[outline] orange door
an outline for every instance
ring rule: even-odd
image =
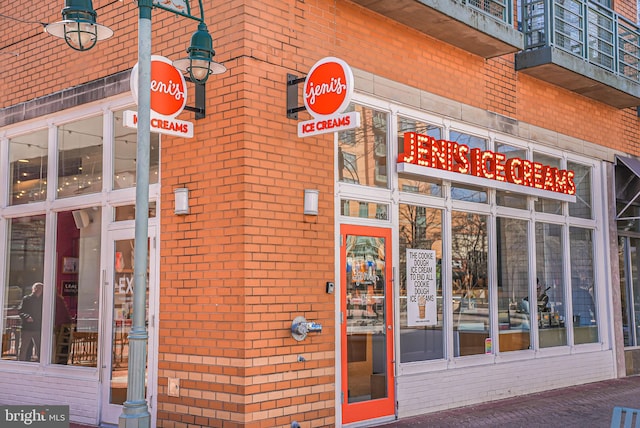
[[[341,308],[343,320],[341,327],[342,383],[342,413],[343,423],[348,423],[394,415],[393,319],[392,312],[391,229],[344,225],[341,229]]]

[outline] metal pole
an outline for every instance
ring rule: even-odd
[[[148,335],[146,325],[146,299],[148,243],[148,217],[150,138],[150,97],[151,75],[151,13],[153,5],[152,0],[138,0],[139,16],[138,41],[138,113],[136,179],[135,223],[133,313],[132,327],[128,337],[129,342],[127,396],[119,422],[119,428],[150,428],[150,416],[145,395],[146,364]]]

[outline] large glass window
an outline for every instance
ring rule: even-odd
[[[454,304],[453,322],[454,330],[454,355],[459,356],[479,354],[485,354],[490,347],[490,313],[488,277],[488,260],[487,217],[483,215],[453,211],[451,216],[452,264],[453,270],[458,272],[453,276],[461,276],[462,282],[454,284],[453,296]]]
[[[594,266],[592,230],[571,226],[570,231],[570,249],[571,283],[573,318],[574,340],[575,344],[598,342],[597,316],[595,303],[596,299],[594,284]]]
[[[41,356],[41,333],[42,323],[44,263],[45,233],[45,215],[17,218],[10,221],[8,236],[8,276],[4,290],[5,303],[4,312],[4,330],[2,340],[2,359],[7,359],[27,361],[39,361]]]
[[[114,140],[113,181],[113,189],[118,189],[134,187],[136,182],[137,133],[136,129],[128,128],[123,126],[122,117],[122,110],[114,113]],[[159,134],[155,133],[150,133],[149,184],[158,183],[159,163]]]
[[[629,237],[619,237],[619,257],[620,279],[621,302],[624,346],[638,346],[640,343],[640,267],[640,239]]]
[[[564,303],[564,288],[565,280],[563,274],[563,261],[562,226],[556,224],[536,223],[536,241],[537,307],[539,334],[539,344],[541,348],[563,345],[567,344],[565,321],[566,317],[566,309]]]
[[[553,199],[543,198],[537,198],[535,202],[535,210],[538,212],[554,214],[562,214],[562,202]],[[561,169],[560,159],[544,154],[534,152],[533,162]]]
[[[568,161],[568,169],[574,171],[575,174],[574,179],[576,186],[576,203],[569,203],[569,216],[589,219],[593,218],[592,207],[592,200],[591,196],[592,192],[591,177],[591,168],[587,166]]]
[[[400,204],[399,211],[400,272],[400,320],[401,325],[400,344],[401,362],[406,362],[439,359],[444,358],[443,305],[443,297],[441,268],[442,262],[442,210],[411,205]],[[436,281],[437,321],[435,325],[425,326],[408,326],[407,307],[407,262],[406,257],[407,249],[418,249],[435,251],[436,263]]]
[[[339,186],[340,215],[347,223],[359,218],[372,221],[398,222],[399,258],[400,361],[404,363],[483,354],[492,354],[598,342],[598,319],[594,308],[582,315],[581,303],[586,299],[575,297],[584,288],[589,290],[593,306],[597,308],[595,274],[599,261],[595,259],[597,207],[593,194],[599,175],[599,166],[583,157],[538,145],[532,150],[532,142],[495,133],[491,140],[486,130],[451,120],[442,123],[430,115],[409,114],[382,113],[371,107],[351,106],[363,114],[363,129],[338,132],[339,181],[370,187]],[[503,154],[506,161],[517,158],[528,162],[514,164],[518,174],[528,175],[531,163],[539,175],[541,166],[575,171],[576,202],[566,202],[551,190],[532,196],[529,188],[516,182],[491,184],[454,171],[441,172],[428,167],[397,174],[396,180],[381,181],[380,167],[388,161],[379,156],[387,151],[395,157],[404,152],[404,135],[409,131],[467,146],[470,150],[491,151]],[[419,305],[412,307],[409,302],[411,297],[419,298],[405,271],[417,257],[430,254],[437,251],[437,323],[430,325],[432,317],[420,318]],[[640,222],[635,219],[640,209],[626,208],[624,224],[629,234],[640,232]],[[386,122],[395,124],[398,129],[384,140],[382,132],[389,132]],[[625,311],[631,313],[634,305],[629,297]],[[389,184],[398,185],[389,192],[379,191]],[[382,151],[383,140],[394,146]],[[626,319],[630,331],[633,326],[630,313]],[[636,334],[628,331],[629,344]],[[618,207],[628,204],[618,200]],[[568,335],[567,323],[573,327]],[[591,285],[578,286],[582,281]]]
[[[497,217],[497,221],[498,303],[499,346],[500,352],[528,349],[530,345],[530,314],[531,308],[529,291],[528,234],[528,221]]]
[[[352,104],[349,111],[359,111],[361,116],[361,127],[356,129],[338,133],[338,140],[339,164],[338,169],[340,181],[368,186],[383,188],[388,188],[387,159],[387,144],[388,114],[371,108]]]
[[[398,128],[397,145],[399,154],[404,152],[404,134],[407,132],[415,132],[423,135],[427,135],[437,139],[442,139],[442,130],[440,127],[412,119],[399,116],[398,119]],[[442,186],[440,181],[435,179],[422,178],[410,177],[412,178],[403,177],[399,177],[399,189],[404,192],[418,193],[433,196],[442,197]]]
[[[522,194],[498,190],[496,192],[496,203],[500,206],[521,209],[527,209],[527,199],[526,195]],[[496,143],[496,152],[505,155],[507,160],[514,158],[527,159],[527,154],[526,149],[501,143]]]
[[[451,189],[451,195],[452,199],[457,200],[480,203],[488,203],[487,191],[486,189],[473,186],[465,185],[458,183],[454,183]],[[474,149],[487,150],[487,140],[483,138],[450,130],[450,140],[454,142],[468,146],[470,150]]]
[[[54,302],[54,310],[52,363],[96,367],[97,361],[98,326],[98,304],[100,297],[100,276],[101,210],[99,206],[84,209],[62,212],[57,214],[56,267],[56,298]]]
[[[353,200],[341,200],[341,212],[343,216],[347,216],[383,220],[388,220],[388,215],[389,205]]]
[[[14,205],[25,204],[33,202],[42,201],[46,199],[48,157],[48,131],[44,129],[27,135],[12,138],[9,142],[10,172],[10,197],[9,204]]]
[[[94,117],[62,125],[58,129],[58,181],[57,194],[58,198],[62,198],[100,192],[102,188],[103,154],[103,116]]]

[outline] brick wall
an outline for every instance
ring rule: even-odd
[[[473,106],[594,143],[640,155],[638,119],[634,109],[618,110],[514,71],[512,54],[487,61],[342,0],[288,0],[284,1],[205,1],[206,21],[214,39],[217,60],[227,65],[228,73],[212,77],[207,85],[207,118],[196,122],[196,136],[192,139],[162,138],[161,264],[160,287],[158,426],[286,427],[294,420],[313,426],[335,426],[335,296],[324,294],[324,282],[335,279],[333,196],[333,136],[299,139],[296,135],[296,121],[286,119],[286,73],[304,75],[319,58],[332,55],[345,59],[352,67]],[[112,27],[116,35],[85,54],[72,51],[60,40],[42,33],[41,25],[12,22],[0,27],[1,52],[16,51],[18,55],[4,55],[0,70],[0,109],[133,67],[137,54],[137,14],[134,2],[95,1],[99,22]],[[175,59],[183,57],[195,24],[158,10],[153,17],[153,52]],[[11,4],[11,15],[27,20],[52,22],[59,20],[62,1]],[[289,332],[292,319],[299,314],[322,323],[324,330],[300,343],[293,340]],[[186,186],[190,189],[191,215],[178,217],[173,214],[173,189]],[[304,188],[320,190],[320,216],[308,218],[302,214]],[[168,377],[181,379],[181,397],[167,396]],[[192,113],[183,113],[183,120],[193,120]],[[6,4],[0,12],[10,14]]]

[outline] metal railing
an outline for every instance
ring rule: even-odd
[[[603,68],[635,82],[640,82],[640,31],[637,25],[612,11],[611,9],[587,0],[525,0],[522,7],[523,15],[523,31],[525,38],[525,50],[532,50],[546,46],[553,46],[585,60],[592,64]]]
[[[478,11],[483,14],[505,23],[509,24],[513,24],[513,0],[455,0],[462,4],[467,5],[471,8]]]

